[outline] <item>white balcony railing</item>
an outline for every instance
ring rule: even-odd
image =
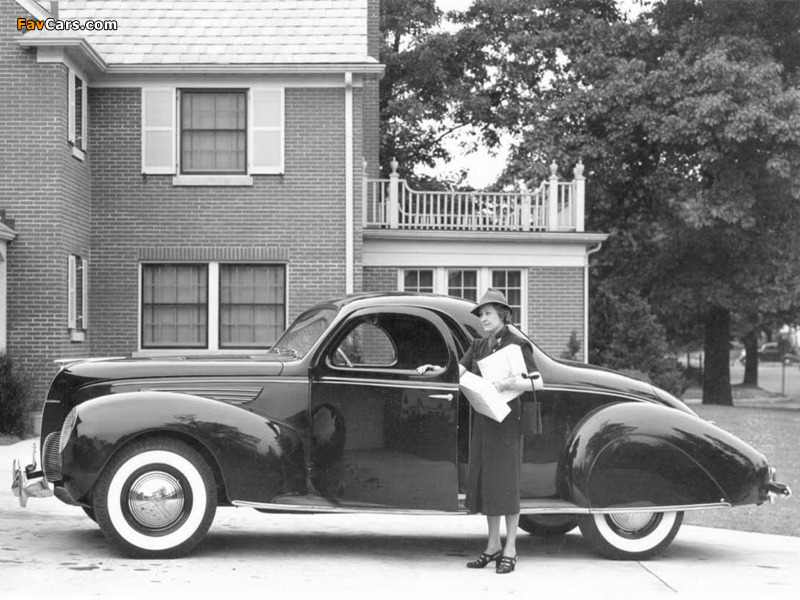
[[[550,165],[551,175],[535,189],[529,190],[523,186],[520,192],[488,192],[424,191],[414,190],[396,173],[397,163],[392,161],[390,179],[369,179],[363,174],[363,203],[364,227],[415,230],[458,230],[524,232],[583,232],[584,226],[585,182],[582,163],[576,164],[573,181],[561,181],[558,176],[556,163]]]

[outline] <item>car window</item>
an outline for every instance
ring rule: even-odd
[[[347,333],[328,356],[330,364],[341,367],[376,367],[411,370],[425,363],[447,365],[448,355],[447,344],[442,335],[433,323],[422,317],[416,315],[393,313],[378,313],[357,319],[349,328]]]
[[[357,324],[343,340],[336,347],[331,357],[331,363],[337,366],[355,366],[390,367],[396,363],[397,355],[393,342],[386,332],[375,324],[366,321]]]

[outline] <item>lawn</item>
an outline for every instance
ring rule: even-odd
[[[742,399],[734,400],[735,407],[690,404],[700,417],[716,422],[719,426],[747,442],[766,456],[773,467],[777,468],[777,480],[790,486],[795,492],[800,491],[800,445],[797,440],[800,429],[800,401],[791,401],[772,397],[761,402],[756,399]],[[683,522],[687,524],[782,535],[800,536],[800,505],[797,496],[786,499],[780,499],[774,504],[703,511],[688,511]]]

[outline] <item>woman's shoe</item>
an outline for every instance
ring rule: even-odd
[[[501,556],[497,562],[496,573],[499,574],[505,574],[510,573],[514,571],[517,560],[517,556],[511,557],[505,556]]]
[[[469,562],[465,565],[469,568],[475,569],[484,568],[488,564],[495,561],[498,565],[502,555],[502,549],[490,555],[486,553],[482,553],[476,560]]]

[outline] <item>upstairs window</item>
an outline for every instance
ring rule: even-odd
[[[88,108],[88,88],[84,79],[71,69],[68,69],[68,141],[72,148],[73,155],[81,159],[85,158],[85,153],[87,146],[87,140],[88,122],[87,118]]]
[[[173,174],[173,185],[253,185],[253,175],[280,174],[284,173],[284,92],[283,88],[215,89],[201,89],[165,87],[144,87],[142,91],[142,172],[146,174]]]
[[[180,165],[182,174],[246,174],[247,138],[246,95],[245,91],[208,91],[198,92],[182,91],[180,95],[181,100]]]

